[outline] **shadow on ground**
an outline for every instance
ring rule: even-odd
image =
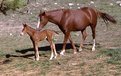
[[[12,55],[8,54],[7,53],[6,58],[14,57],[18,57],[27,58],[34,56],[34,53],[30,54],[26,54],[27,52],[34,51],[34,49],[32,48],[27,48],[29,49],[16,50],[16,52],[21,54],[23,55]],[[56,47],[57,52],[59,55],[60,51],[61,49],[62,51],[62,48],[63,44],[61,43],[59,43],[55,45]],[[39,51],[50,51],[50,49],[51,51],[50,46],[45,46],[43,47],[39,47]],[[90,50],[92,49],[87,47],[89,46],[93,46],[92,45],[91,43],[87,43],[83,45],[85,46],[84,49],[86,49]],[[67,43],[66,48],[66,50],[71,49],[72,49],[72,47],[70,43]],[[43,55],[41,56],[48,57],[44,54],[40,54],[40,56]],[[101,45],[98,43],[95,44],[99,47]],[[75,44],[76,47],[79,47],[79,44]]]
[[[23,55],[18,55],[6,54],[6,58],[15,57],[19,57],[26,58],[30,59],[28,58],[34,56],[34,53],[30,54],[26,54],[27,52],[34,51],[34,49],[32,48],[27,48],[29,49],[16,50],[16,52],[21,54]],[[50,49],[51,51],[50,46],[45,46],[43,47],[39,47],[39,51],[50,51]],[[62,48],[63,44],[61,43],[55,45],[56,47],[57,53],[59,53]],[[72,47],[70,43],[67,43],[66,48],[67,49],[71,49]],[[47,56],[43,54],[44,57],[48,57]],[[41,57],[41,54],[40,55]]]

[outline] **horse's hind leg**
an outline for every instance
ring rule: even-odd
[[[82,31],[81,30],[82,35],[82,39],[80,44],[79,51],[82,51],[83,44],[87,36],[86,30]]]
[[[92,51],[95,51],[95,43],[96,45],[95,40],[95,27],[91,27],[92,29],[92,31],[93,43]]]

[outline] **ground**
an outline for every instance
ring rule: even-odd
[[[121,12],[121,8],[117,3],[116,5],[116,0],[92,0],[94,1],[86,0],[56,0],[37,0],[36,4],[34,1],[25,7],[17,10],[16,12],[8,11],[8,16],[4,16],[1,12],[0,15],[0,45],[0,72],[1,76],[25,76],[23,75],[30,76],[81,76],[119,76],[121,75],[120,70],[121,72],[121,63],[120,65],[121,60],[120,60],[116,63],[111,62],[110,58],[115,54],[110,53],[106,55],[102,55],[105,54],[105,51],[111,52],[112,50],[114,51],[118,49],[118,51],[121,51],[120,49],[121,45],[121,29]],[[87,38],[84,44],[84,47],[82,51],[77,53],[78,54],[73,54],[73,51],[68,41],[66,52],[64,56],[62,56],[58,55],[57,59],[55,59],[51,61],[49,60],[50,54],[50,50],[48,42],[44,41],[41,42],[39,50],[40,54],[40,60],[38,61],[34,61],[34,54],[33,47],[28,35],[20,36],[20,33],[22,29],[22,23],[26,23],[33,27],[34,28],[36,28],[37,22],[37,18],[40,11],[41,9],[42,11],[46,9],[46,11],[55,9],[66,8],[76,9],[79,7],[88,6],[94,7],[99,10],[103,12],[105,12],[111,15],[117,20],[117,24],[108,23],[108,29],[102,19],[98,19],[98,22],[96,30],[96,51],[91,51],[92,44],[92,37],[90,27],[87,28],[88,37]],[[52,24],[53,23],[48,23],[46,27],[43,28],[45,29],[47,28],[55,30],[59,32],[59,36],[56,36],[56,42],[55,40],[56,47],[58,52],[60,52],[62,48],[63,38],[63,34],[56,25]],[[74,42],[78,50],[81,39],[81,37],[80,32],[72,32],[71,34]],[[71,7],[67,4],[69,3],[75,3]],[[118,54],[116,54],[117,58]]]

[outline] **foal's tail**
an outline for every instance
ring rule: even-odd
[[[52,30],[50,31],[54,34],[52,35],[58,36],[60,34],[56,31]]]
[[[112,16],[106,13],[105,13],[98,11],[99,18],[100,16],[104,21],[107,25],[108,21],[113,23],[114,24],[118,23],[117,22]]]
[[[58,32],[53,30],[55,34],[55,36],[58,36],[60,34]]]

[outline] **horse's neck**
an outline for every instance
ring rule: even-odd
[[[30,27],[27,27],[27,33],[29,36],[33,36],[33,34],[34,34],[36,30]]]
[[[63,10],[61,9],[59,10],[57,10],[51,11],[47,13],[49,17],[49,21],[58,25],[59,25],[63,14]]]

